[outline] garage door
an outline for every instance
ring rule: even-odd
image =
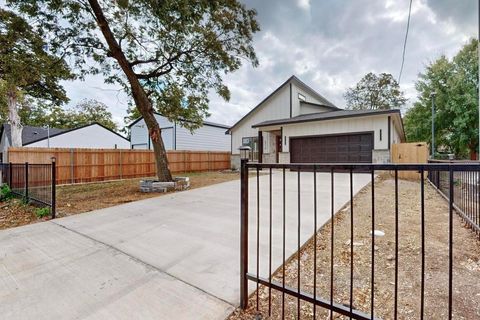
[[[291,163],[372,163],[373,137],[373,133],[359,133],[357,134],[335,135],[291,138],[290,143],[290,151]]]

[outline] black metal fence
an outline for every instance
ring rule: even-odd
[[[292,300],[287,304],[286,297],[296,300],[296,311],[293,318],[300,319],[304,306],[311,306],[313,311],[309,318],[320,316],[324,318],[376,319],[377,295],[386,295],[375,286],[381,280],[392,287],[392,295],[387,299],[392,303],[391,314],[392,319],[413,318],[402,313],[404,294],[403,283],[407,279],[401,279],[399,273],[399,244],[402,240],[402,229],[398,225],[403,213],[399,207],[399,171],[416,171],[423,177],[428,176],[433,185],[437,186],[446,199],[445,222],[448,227],[444,229],[446,258],[444,276],[441,280],[426,278],[426,252],[429,242],[425,219],[425,191],[427,180],[418,179],[419,209],[415,216],[419,223],[414,226],[402,225],[402,228],[418,228],[419,246],[412,249],[420,267],[411,276],[419,279],[419,319],[426,317],[426,295],[441,295],[445,304],[445,318],[451,319],[460,312],[454,308],[454,266],[454,212],[458,212],[463,218],[478,227],[478,190],[476,180],[480,173],[480,164],[447,164],[443,163],[421,164],[264,164],[252,163],[242,160],[241,171],[240,308],[245,309],[249,307],[249,293],[256,292],[250,299],[256,304],[255,309],[259,314],[259,301],[266,296],[269,316],[284,319],[287,315],[285,309],[292,306]],[[394,249],[385,265],[392,273],[392,278],[378,278],[376,235],[376,217],[386,212],[376,212],[376,178],[379,173],[392,175],[394,183],[391,198],[394,237],[389,241]],[[354,186],[353,180],[361,176],[370,183],[371,193],[370,209],[368,214],[370,234],[368,272],[360,274],[354,262],[358,250],[354,237]],[[336,228],[335,218],[337,194],[335,183],[337,175],[343,175],[346,184],[341,192],[350,204],[347,211],[350,215],[349,242],[342,244],[349,249],[343,252],[341,258],[349,261],[349,272],[341,279],[348,287],[348,295],[336,296],[334,281],[336,270],[336,250],[335,246]],[[359,289],[354,283],[359,276],[370,279],[369,288],[364,288],[368,294],[364,299],[370,302],[368,311],[353,304]],[[329,233],[324,243],[318,243],[317,234],[321,225],[318,220],[319,211],[329,210]],[[319,245],[329,251],[329,267],[318,271],[317,249]],[[445,289],[444,293],[427,292],[426,287],[431,281],[440,281]],[[306,241],[313,242],[314,252],[301,256]],[[301,264],[313,264],[313,271],[301,276]],[[322,295],[318,287],[322,280],[329,289],[328,293]],[[295,283],[288,285],[286,273],[294,273]],[[319,179],[329,180],[320,191],[318,183]],[[472,279],[474,288],[480,288],[478,277]],[[256,171],[256,178],[249,178],[249,171]],[[276,293],[277,304],[273,307],[272,296]],[[311,181],[307,191],[303,179]],[[318,205],[319,197],[323,197],[323,206]],[[305,230],[311,230],[310,236],[305,238]],[[310,225],[305,226],[304,219],[308,219]],[[287,271],[286,263],[293,263]],[[440,296],[433,302],[440,304]],[[276,225],[272,227],[272,221],[276,221]],[[272,174],[276,177],[272,183]]]
[[[430,170],[428,176],[429,180],[447,200],[450,196],[450,187],[452,187],[453,199],[453,206],[456,212],[462,217],[469,227],[480,235],[480,175],[477,170],[469,171],[454,172],[451,178],[449,172],[434,170]],[[430,160],[429,163],[443,163],[479,165],[479,162],[467,161]]]
[[[27,202],[42,206],[50,207],[51,211],[51,217],[55,219],[56,213],[56,186],[55,182],[56,168],[56,164],[53,160],[51,164],[9,163],[4,163],[0,164],[2,184],[7,184],[14,195],[23,199]]]

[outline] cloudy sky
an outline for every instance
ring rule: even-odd
[[[227,76],[225,80],[232,93],[230,102],[225,102],[214,94],[210,96],[210,109],[212,116],[207,120],[232,125],[293,73],[339,107],[346,106],[342,95],[348,87],[352,86],[367,72],[386,72],[398,77],[409,6],[409,0],[242,0],[247,6],[257,9],[261,31],[255,36],[254,45],[261,65],[256,68],[246,65],[236,72]],[[414,82],[426,64],[443,54],[451,57],[471,37],[476,37],[478,30],[478,0],[413,0],[410,28],[401,87],[408,96],[410,105],[415,99]],[[104,84],[101,77],[92,77],[83,82],[64,83],[73,105],[85,98],[94,98],[108,105],[116,121],[122,126],[127,107],[127,98],[118,88]]]

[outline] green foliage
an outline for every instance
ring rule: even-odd
[[[440,150],[453,153],[461,157],[467,157],[476,150],[478,142],[478,55],[477,51],[478,41],[472,38],[450,61],[447,57],[442,56],[427,66],[425,72],[420,75],[416,85],[418,96],[417,100],[411,109],[406,113],[404,121],[408,141],[431,141],[431,93],[435,92],[435,143]]]
[[[405,103],[407,101],[397,82],[391,74],[383,73],[377,75],[370,72],[363,77],[356,85],[357,86],[348,89],[344,96],[345,97],[348,109],[359,110],[385,110],[401,108]]]
[[[17,95],[22,92],[31,97],[53,101],[57,103],[62,103],[68,100],[66,96],[63,88],[59,83],[60,80],[71,79],[72,75],[63,59],[52,54],[45,49],[47,45],[43,39],[46,36],[41,31],[18,15],[10,11],[0,8],[0,85],[2,93],[1,105],[5,107],[5,92],[9,92],[10,95]]]
[[[254,33],[259,30],[255,10],[248,9],[237,0],[216,1],[208,0],[192,1],[188,0],[162,1],[155,0],[102,2],[92,1],[87,2],[74,0],[59,1],[37,0],[8,0],[7,3],[25,16],[48,37],[50,50],[56,55],[69,57],[81,77],[87,74],[103,73],[106,82],[121,84],[127,93],[131,94],[137,108],[140,102],[138,91],[132,89],[132,74],[140,83],[153,107],[172,121],[185,121],[183,125],[193,130],[200,126],[203,119],[208,116],[208,94],[212,90],[225,99],[229,100],[230,94],[221,77],[238,69],[245,60],[256,66],[258,62],[252,45]],[[99,9],[105,18],[109,29],[100,31],[98,23],[94,16],[94,9]],[[118,48],[107,45],[109,35],[118,44]],[[118,58],[123,55],[126,61]],[[96,63],[88,63],[91,59]]]
[[[72,108],[63,108],[58,105],[50,103],[36,101],[32,99],[28,99],[19,105],[19,113],[22,124],[27,125],[41,127],[48,126],[56,128],[62,128],[67,129],[89,124],[96,122],[101,124],[113,130],[117,130],[117,124],[113,121],[111,112],[108,111],[108,107],[101,102],[92,99],[88,100],[84,100]],[[2,114],[0,111],[0,121],[2,118]]]
[[[0,201],[5,201],[9,200],[13,198],[13,194],[10,188],[7,184],[3,184],[0,188]]]
[[[43,207],[41,208],[35,208],[35,214],[37,217],[38,218],[43,218],[51,215],[51,211],[49,207]]]

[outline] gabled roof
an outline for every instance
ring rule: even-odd
[[[400,110],[396,109],[390,110],[339,110],[316,113],[305,114],[290,118],[286,118],[282,119],[265,121],[251,126],[254,128],[268,126],[273,125],[301,123],[306,122],[338,119],[342,118],[357,117],[369,116],[385,114],[397,114],[401,117]]]
[[[225,125],[212,122],[205,121],[204,120],[203,125],[215,127],[226,129],[231,128],[227,125]],[[139,117],[127,126],[129,128],[130,128],[141,120],[143,119],[143,117]],[[153,113],[155,114],[164,117],[166,117],[161,114],[156,112]],[[180,121],[190,122],[192,122],[187,120],[182,120]]]
[[[270,94],[238,121],[232,126],[227,131],[228,134],[233,128],[239,124],[246,118],[251,114],[261,107],[268,99],[287,86],[289,83],[294,82],[300,87],[322,102],[322,104],[306,103],[310,105],[331,108],[335,110],[339,109],[332,103],[298,78],[294,75],[289,78]]]
[[[22,135],[22,143],[23,145],[35,142],[41,140],[46,139],[48,135],[48,131],[47,128],[41,127],[27,126],[23,126]],[[2,132],[5,132],[7,138],[11,144],[12,139],[11,138],[11,124],[3,124],[2,128]],[[50,137],[58,134],[67,131],[67,129],[50,128]]]
[[[56,136],[70,132],[84,128],[95,125],[97,125],[111,132],[128,141],[128,139],[116,132],[106,127],[99,123],[95,122],[88,124],[70,129],[66,129],[50,128],[48,129],[43,127],[23,126],[22,135],[22,145],[24,146],[40,141],[47,139],[49,137],[51,138]],[[2,132],[5,131],[6,136],[11,145],[11,128],[10,124],[2,124]]]

